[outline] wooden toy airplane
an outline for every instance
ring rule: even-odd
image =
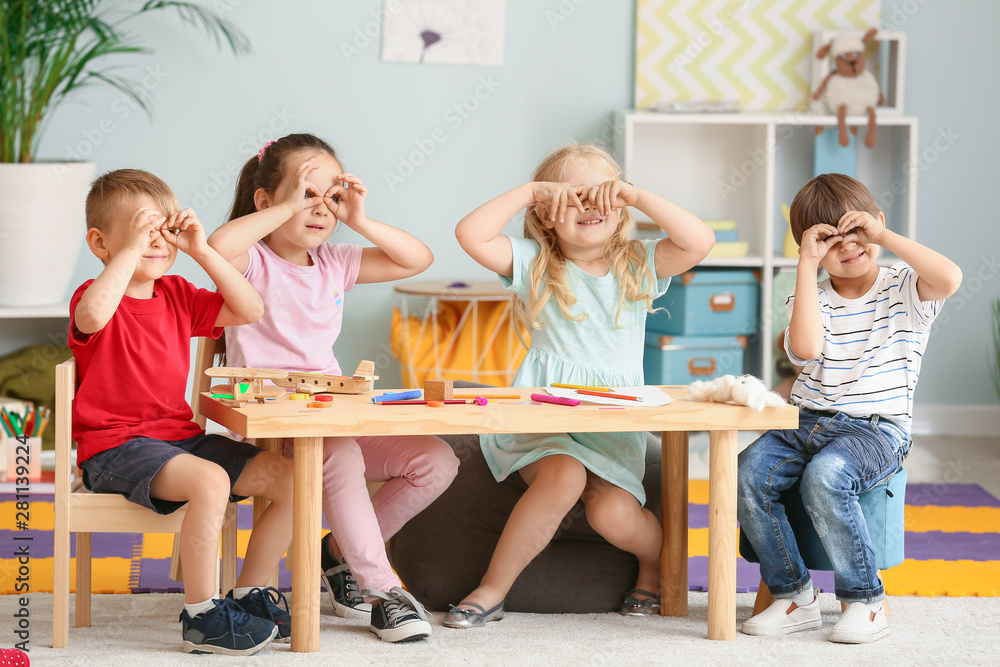
[[[285,394],[284,387],[294,388],[296,392],[309,394],[328,393],[358,394],[373,390],[373,385],[378,376],[374,374],[374,361],[362,361],[352,376],[343,376],[312,373],[293,373],[280,369],[254,368],[216,367],[206,369],[205,374],[211,377],[229,378],[233,380],[231,384],[212,387],[212,393],[219,400],[226,404],[241,407],[251,400],[263,402],[268,398],[276,398]],[[277,386],[263,385],[260,380],[270,380]]]

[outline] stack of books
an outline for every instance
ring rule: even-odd
[[[733,220],[705,220],[706,224],[715,232],[716,242],[708,257],[713,258],[721,258],[744,257],[748,255],[748,242],[739,240],[739,233]]]

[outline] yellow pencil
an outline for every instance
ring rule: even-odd
[[[558,383],[551,383],[551,386],[556,387],[562,388],[579,389],[595,391],[610,392],[614,392],[614,390],[610,388],[606,387],[599,387],[576,385],[572,384]]]

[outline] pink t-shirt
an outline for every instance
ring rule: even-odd
[[[341,332],[344,294],[353,289],[360,269],[362,247],[358,245],[324,243],[316,249],[308,252],[314,264],[300,267],[281,259],[261,241],[249,249],[249,262],[244,275],[263,298],[265,309],[264,315],[254,324],[226,328],[227,365],[231,367],[253,367],[278,368],[294,372],[313,372],[341,375],[340,366],[333,353],[333,344]]]

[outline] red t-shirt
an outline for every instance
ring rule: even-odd
[[[193,415],[185,397],[190,363],[190,338],[195,337],[219,337],[225,329],[213,326],[224,302],[220,294],[196,287],[179,276],[167,275],[155,281],[153,299],[138,299],[124,296],[113,317],[100,331],[85,336],[76,329],[74,320],[75,310],[84,292],[94,280],[88,281],[78,288],[71,299],[69,345],[77,362],[77,387],[73,411],[73,437],[78,444],[78,463],[139,436],[171,441],[197,436],[205,431],[192,420]]]

